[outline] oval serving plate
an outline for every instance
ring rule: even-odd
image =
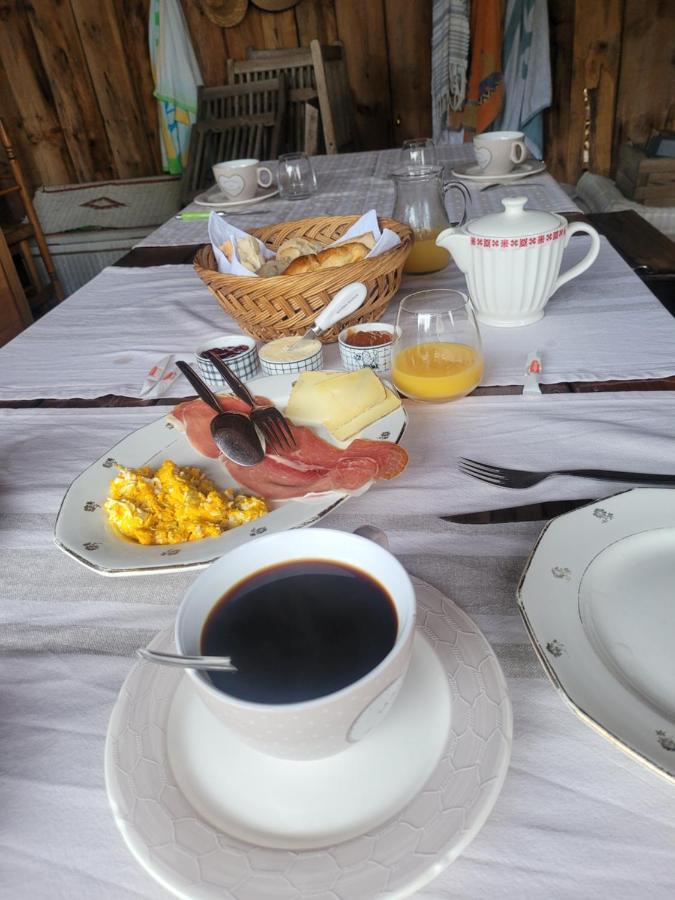
[[[182,466],[197,466],[221,489],[237,486],[225,467],[217,461],[200,456],[189,444],[185,436],[165,416],[124,438],[84,471],[70,486],[61,504],[54,530],[54,540],[58,547],[82,564],[101,574],[112,576],[169,573],[204,567],[231,549],[261,535],[312,525],[348,499],[350,494],[332,492],[272,503],[268,514],[250,523],[231,530],[218,537],[171,545],[143,546],[122,538],[110,527],[102,508],[117,463],[126,467],[158,466],[167,458]],[[365,428],[354,438],[399,441],[408,424],[403,406]],[[254,393],[265,396],[281,409],[285,407],[296,375],[277,375],[252,380],[247,384]],[[328,433],[317,428],[317,434],[329,441]],[[354,495],[368,489],[368,485]]]

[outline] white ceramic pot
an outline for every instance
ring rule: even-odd
[[[520,326],[532,324],[542,318],[545,305],[558,288],[584,272],[596,260],[600,246],[598,234],[593,227],[583,222],[569,224],[565,218],[557,214],[524,209],[527,197],[503,198],[504,212],[469,221],[464,226],[446,229],[438,235],[436,243],[451,253],[457,265],[466,277],[469,293],[478,319],[485,324],[495,326]],[[560,275],[560,269],[563,253],[572,235],[578,232],[587,233],[591,239],[591,247],[583,260]]]
[[[178,653],[197,654],[201,652],[201,630],[209,612],[224,594],[254,572],[294,560],[321,559],[342,563],[367,573],[384,587],[397,609],[398,631],[393,648],[375,668],[343,689],[308,701],[278,704],[259,703],[241,700],[218,690],[204,672],[188,669],[186,673],[209,710],[247,742],[261,751],[277,757],[302,760],[325,757],[346,749],[369,733],[387,713],[398,693],[409,664],[415,631],[415,598],[413,586],[405,570],[394,556],[372,541],[358,535],[326,529],[314,528],[300,531],[288,531],[257,538],[225,555],[204,571],[188,590],[178,610],[175,633]]]

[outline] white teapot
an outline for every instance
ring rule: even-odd
[[[460,270],[465,274],[472,303],[478,319],[484,324],[496,326],[521,326],[531,324],[542,318],[545,305],[558,288],[587,270],[598,256],[600,244],[597,230],[582,222],[569,224],[564,217],[552,213],[524,209],[527,197],[514,197],[501,200],[505,211],[468,221],[464,226],[447,228],[438,235],[436,243],[450,252]],[[559,276],[563,252],[575,232],[585,232],[591,237],[591,246],[584,259]]]

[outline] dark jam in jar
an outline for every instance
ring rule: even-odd
[[[208,352],[215,353],[220,358],[224,360],[237,356],[251,349],[248,345],[239,345],[223,348],[212,348],[208,351],[204,351],[199,356],[204,359],[208,359]]]
[[[393,336],[390,332],[384,331],[361,331],[350,328],[344,341],[348,346],[359,347],[370,347],[386,345],[392,342]]]

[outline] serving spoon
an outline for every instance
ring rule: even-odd
[[[185,361],[177,361],[176,365],[188,380],[202,400],[208,404],[217,414],[210,422],[211,434],[216,445],[227,458],[242,466],[252,466],[262,461],[265,454],[260,438],[250,417],[243,412],[223,410],[216,396],[206,384]]]

